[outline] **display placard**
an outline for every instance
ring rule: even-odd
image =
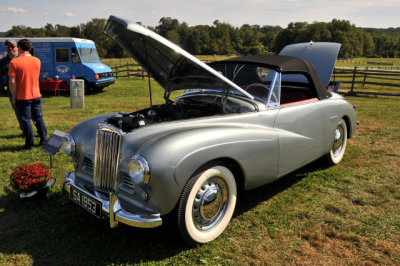
[[[55,130],[48,140],[41,148],[41,150],[51,155],[56,155],[59,151],[62,146],[62,140],[66,134],[67,133],[56,130]]]

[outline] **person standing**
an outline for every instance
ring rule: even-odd
[[[7,39],[4,43],[7,53],[7,55],[0,60],[0,75],[2,80],[0,80],[4,83],[3,85],[7,87],[7,93],[12,107],[19,123],[20,129],[22,130],[22,134],[24,137],[24,134],[21,119],[15,107],[12,103],[12,98],[11,93],[9,87],[9,76],[8,78],[9,67],[10,61],[18,56],[18,50],[16,41],[13,39]]]
[[[43,145],[47,140],[47,130],[43,119],[42,110],[42,100],[39,87],[39,78],[41,63],[39,59],[30,54],[31,46],[31,42],[27,39],[22,39],[18,41],[17,45],[19,52],[19,56],[10,62],[9,71],[9,85],[12,97],[12,103],[17,109],[18,114],[20,115],[23,129],[25,136],[25,149],[32,149],[34,145],[34,135],[31,122],[32,119],[37,129],[40,139],[39,145]]]

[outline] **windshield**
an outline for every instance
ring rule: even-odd
[[[281,73],[271,69],[264,67],[255,65],[241,64],[221,64],[215,63],[212,67],[250,94],[254,96],[256,100],[260,101],[267,104],[268,106],[275,107],[279,101],[279,96],[281,80]],[[274,90],[270,90],[271,87]]]
[[[100,58],[96,49],[97,48],[79,48],[79,51],[81,59],[83,63],[101,63]]]

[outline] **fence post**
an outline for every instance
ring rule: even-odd
[[[334,68],[333,73],[333,80],[335,83],[336,79],[336,68]]]
[[[353,73],[352,84],[350,93],[353,94],[354,87],[356,74],[357,70],[357,66],[355,66],[354,69]]]
[[[130,66],[128,61],[127,66],[127,76],[129,79],[130,75],[129,66]]]
[[[118,66],[115,66],[116,72],[116,80],[118,77]]]

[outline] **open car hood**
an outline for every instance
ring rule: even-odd
[[[225,77],[181,48],[154,32],[138,24],[125,19],[119,18],[114,16],[110,16],[104,30],[105,34],[114,40],[132,56],[141,66],[147,70],[150,74],[166,91],[168,95],[171,91],[185,89],[214,89],[237,90],[249,98],[255,98]]]
[[[323,85],[326,86],[329,84],[334,68],[335,64],[341,45],[342,44],[337,43],[327,42],[311,42],[305,43],[300,43],[288,45],[283,48],[278,55],[294,56],[306,60],[311,63],[315,66],[318,72],[319,77]]]

